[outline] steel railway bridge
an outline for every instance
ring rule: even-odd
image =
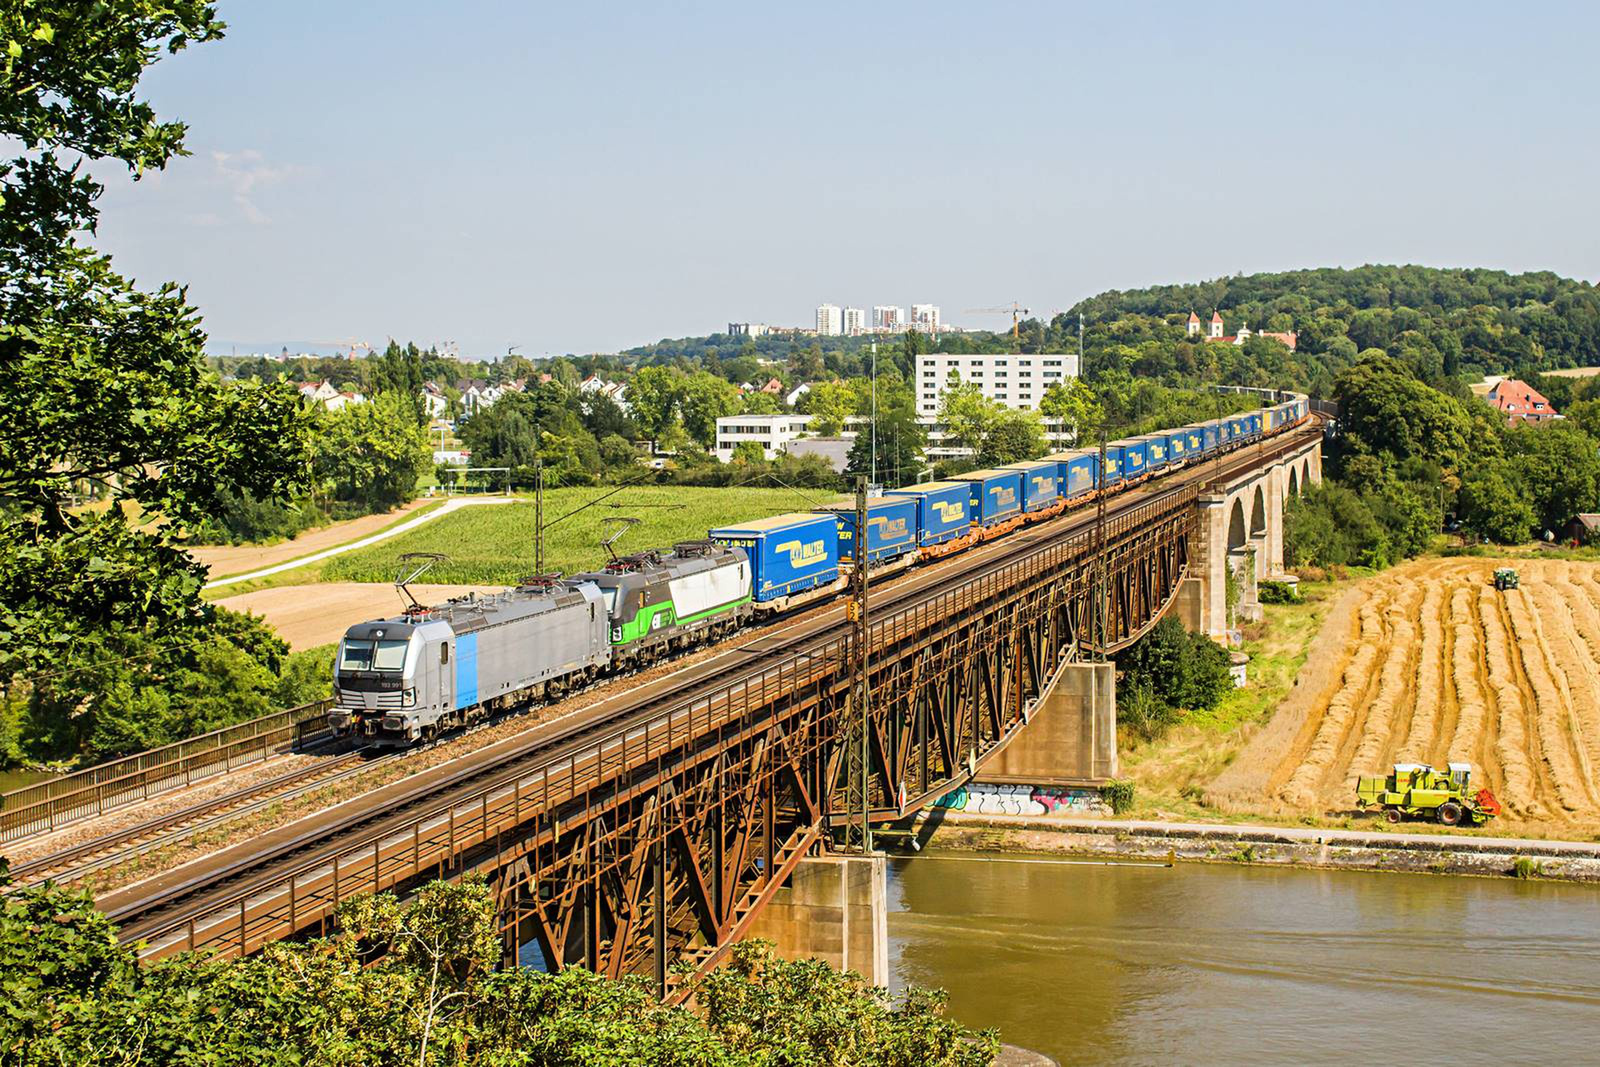
[[[799,861],[817,850],[844,819],[852,628],[838,605],[761,636],[735,642],[714,657],[443,767],[433,769],[186,869],[101,898],[100,905],[155,957],[195,948],[231,955],[255,951],[269,940],[324,932],[340,900],[379,890],[406,891],[428,879],[481,874],[497,892],[508,961],[535,953],[552,969],[577,964],[610,975],[646,973],[669,993],[675,960],[707,969],[739,938]],[[1312,425],[1109,499],[1103,525],[1090,506],[890,583],[875,584],[869,630],[871,706],[866,728],[868,802],[873,820],[899,819],[965,782],[1027,725],[1032,709],[1060,665],[1121,649],[1161,618],[1190,570],[1204,491],[1321,440]]]

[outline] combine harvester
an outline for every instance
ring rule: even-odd
[[[1410,763],[1395,764],[1389,777],[1360,777],[1357,784],[1357,802],[1360,807],[1381,806],[1384,817],[1389,823],[1399,823],[1403,817],[1436,819],[1439,823],[1450,826],[1466,825],[1481,826],[1503,809],[1489,789],[1482,788],[1469,795],[1471,765],[1466,763],[1448,763],[1446,773],[1427,765]]]

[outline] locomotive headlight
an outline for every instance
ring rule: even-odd
[[[414,687],[405,689],[402,695],[402,706],[409,707],[416,705],[416,691]]]

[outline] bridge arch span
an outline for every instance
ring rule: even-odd
[[[1307,486],[1321,481],[1321,439],[1312,439],[1252,470],[1212,484],[1199,496],[1200,520],[1197,543],[1192,554],[1191,575],[1178,601],[1186,626],[1224,641],[1240,619],[1230,618],[1226,600],[1227,572],[1231,567],[1242,586],[1239,615],[1248,619],[1260,611],[1255,592],[1259,580],[1284,577],[1282,515],[1289,495],[1303,495]]]

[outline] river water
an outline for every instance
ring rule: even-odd
[[[1600,887],[1453,877],[1209,865],[1119,866],[1012,856],[928,854],[890,863],[890,964],[898,982],[946,988],[952,1015],[970,1026],[999,1028],[1003,1040],[1050,1054],[1065,1064],[1347,1063],[1420,1065],[1600,1063]]]

